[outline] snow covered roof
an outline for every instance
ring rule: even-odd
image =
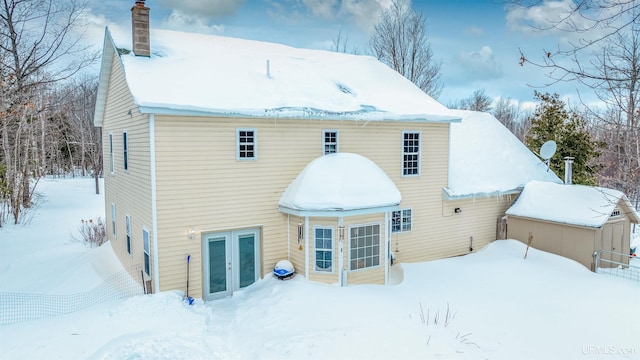
[[[136,56],[131,53],[120,55],[129,88],[141,112],[158,113],[279,118],[335,118],[349,120],[396,120],[442,122],[459,121],[459,117],[425,93],[404,77],[372,57],[317,50],[295,48],[278,44],[210,35],[151,29],[151,57]],[[109,54],[113,55],[116,47],[107,29],[101,74],[101,82],[111,70]],[[100,124],[102,115],[97,112],[96,124]]]
[[[527,184],[514,204],[506,211],[507,215],[517,216],[556,222],[580,226],[599,228],[608,221],[614,209],[621,202],[623,213],[630,217],[632,223],[638,223],[640,219],[638,214],[622,192],[612,189],[580,185],[564,185],[538,181],[532,181]]]
[[[337,153],[322,156],[310,162],[284,192],[279,202],[279,207],[282,212],[298,215],[331,216],[339,216],[339,213],[362,214],[388,211],[397,208],[401,200],[401,193],[387,174],[372,161],[367,158],[357,154],[347,153]]]
[[[445,190],[445,195],[450,198],[462,197],[479,194],[496,194],[514,191],[522,188],[528,181],[537,180],[558,183],[563,183],[552,170],[547,171],[547,166],[535,155],[510,131],[493,116],[489,113],[459,110],[451,111],[462,119],[461,123],[451,123],[450,136],[449,185]]]

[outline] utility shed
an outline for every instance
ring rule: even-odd
[[[507,211],[507,236],[527,243],[529,236],[533,236],[531,245],[535,248],[560,255],[575,260],[593,271],[595,266],[593,255],[599,249],[628,255],[630,248],[630,223],[639,223],[640,217],[627,198],[622,192],[612,189],[580,185],[562,185],[548,182],[532,181],[527,183],[519,197]],[[628,256],[614,256],[607,252],[605,256],[619,262],[628,263]]]

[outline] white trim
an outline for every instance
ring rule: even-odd
[[[344,238],[340,239],[340,227],[344,225],[344,221],[343,217],[339,217],[338,220],[338,282],[341,287],[346,285],[344,280],[346,279],[344,268]],[[348,229],[344,229],[345,233]]]
[[[335,227],[330,225],[313,225],[313,236],[314,234],[313,243],[313,264],[312,271],[317,274],[335,274],[335,253],[336,255],[335,246],[336,242],[335,241]],[[331,230],[331,248],[327,250],[323,248],[319,250],[316,245],[316,229],[324,230]],[[330,270],[318,270],[317,265],[317,251],[331,251],[331,266]]]
[[[390,250],[391,224],[391,212],[385,212],[385,232],[384,230],[385,235],[384,244],[384,260],[385,274],[384,272],[385,278],[385,285],[388,285],[389,276]]]
[[[138,106],[139,112],[145,114],[172,115],[197,116],[211,117],[252,119],[265,120],[271,121],[275,119],[282,120],[325,120],[379,122],[389,122],[396,123],[400,122],[419,123],[461,123],[461,116],[449,115],[409,114],[396,117],[392,114],[380,111],[379,117],[373,118],[372,113],[363,113],[359,111],[349,112],[333,112],[323,111],[319,114],[306,112],[299,109],[294,109],[299,111],[298,116],[288,115],[283,115],[279,112],[272,112],[273,115],[264,115],[270,114],[269,109],[259,109],[253,110],[249,109],[245,113],[241,113],[236,110],[193,108],[185,109],[187,108],[179,109],[174,104],[172,108],[159,105],[146,105],[142,104]],[[287,110],[286,108],[275,110]],[[292,111],[288,113],[294,113],[297,111]]]
[[[291,260],[291,243],[290,238],[291,240],[290,221],[290,214],[287,214],[287,260]]]
[[[279,206],[279,211],[284,213],[301,217],[345,217],[380,213],[397,210],[399,209],[399,204],[393,204],[391,205],[385,205],[377,207],[357,209],[341,210],[313,210],[293,209],[283,206]]]
[[[243,128],[239,127],[241,128],[236,128],[236,142],[235,146],[236,160],[239,161],[256,161],[258,158],[258,136],[257,132],[258,132],[256,128]],[[240,157],[240,131],[249,131],[253,132],[253,157]]]
[[[421,160],[422,154],[422,150],[423,138],[421,130],[403,130],[401,138],[401,177],[417,177],[421,176],[422,171],[421,170],[422,161]],[[416,132],[418,135],[418,157],[417,174],[404,174],[404,157],[405,153],[404,150],[405,134],[415,134]]]
[[[383,266],[383,261],[385,260],[382,255],[383,251],[384,240],[382,232],[382,224],[379,222],[368,222],[370,223],[355,224],[349,225],[347,230],[348,232],[348,272],[354,272],[365,271]],[[376,265],[359,269],[351,269],[351,235],[351,229],[356,228],[369,226],[373,226],[378,224],[379,228],[379,237],[378,241],[379,251],[378,255],[379,261],[378,265]]]
[[[308,282],[309,280],[309,276],[310,272],[309,267],[309,217],[305,215],[305,225],[304,227],[305,235],[305,278]]]
[[[335,153],[339,153],[339,142],[340,144],[339,137],[339,130],[335,129],[322,129],[322,155],[327,155],[326,151],[325,153],[326,147],[326,133],[333,132],[336,134],[335,149]]]
[[[156,293],[160,291],[159,284],[159,271],[158,238],[157,203],[156,157],[155,154],[155,119],[154,114],[149,114],[149,121],[150,151],[150,164],[151,186],[151,203],[152,217],[153,239],[153,289]]]

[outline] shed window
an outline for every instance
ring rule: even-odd
[[[621,216],[621,211],[618,209],[616,209],[611,213],[610,217],[617,217]]]
[[[256,129],[237,129],[237,158],[241,160],[252,160],[256,159]]]
[[[350,270],[355,270],[378,266],[380,265],[380,224],[369,225],[357,226],[350,228],[350,251],[349,256]]]
[[[405,131],[403,134],[403,176],[412,176],[419,175],[420,165],[420,132],[414,132]]]

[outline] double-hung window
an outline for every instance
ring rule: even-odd
[[[420,174],[420,132],[412,131],[403,131],[403,176],[416,176]]]
[[[126,215],[125,218],[126,239],[126,241],[127,253],[131,255],[131,220],[130,215]]]
[[[143,229],[143,240],[144,262],[144,270],[146,275],[150,276],[150,246],[149,231],[145,229]]]
[[[314,232],[315,238],[315,271],[322,272],[333,272],[333,228],[329,227],[316,227]]]
[[[349,254],[350,270],[355,270],[378,266],[380,265],[380,224],[372,224],[370,225],[366,225],[351,227],[350,230],[350,252]]]
[[[255,160],[257,157],[256,151],[257,141],[257,133],[256,129],[237,129],[237,160]]]
[[[338,130],[323,130],[323,155],[331,154],[338,152]]]
[[[396,233],[405,232],[411,231],[412,227],[412,209],[401,209],[403,210],[393,211],[392,214],[392,223],[391,230],[392,228],[392,233]]]
[[[128,171],[128,135],[126,131],[124,131],[123,134],[123,166],[125,171]]]
[[[112,234],[115,239],[116,236],[116,206],[113,202],[111,205],[111,222]]]
[[[114,173],[114,158],[113,139],[113,134],[109,132],[108,137],[109,145],[109,166],[110,174],[113,175]]]

